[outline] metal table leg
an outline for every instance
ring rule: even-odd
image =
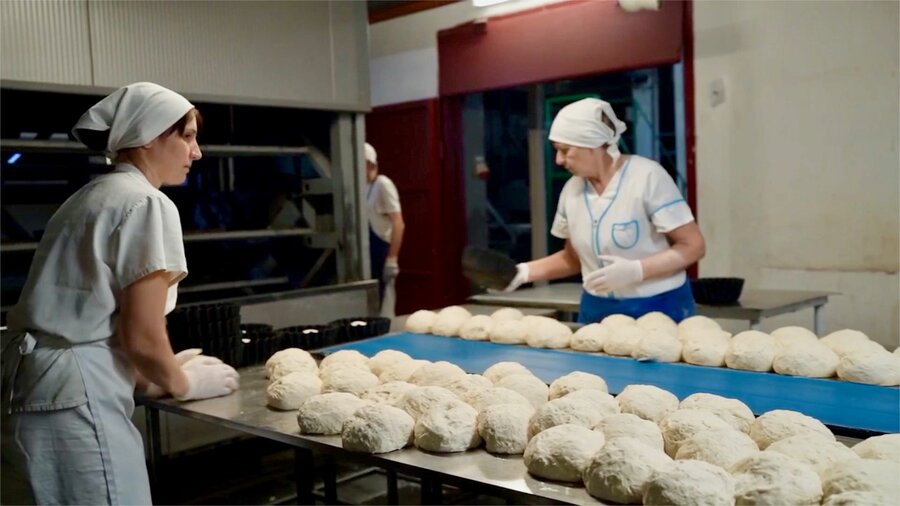
[[[149,462],[148,471],[151,489],[154,493],[159,490],[159,468],[162,458],[159,412],[156,408],[145,405],[145,419],[149,450]]]
[[[822,333],[823,323],[823,318],[822,311],[824,304],[820,305],[814,305],[814,331],[816,335],[821,337]]]
[[[297,503],[302,504],[315,505],[316,501],[314,496],[315,474],[315,468],[313,454],[311,450],[303,448],[295,448],[294,452],[295,480],[297,496]]]
[[[442,504],[442,485],[439,480],[438,480],[433,477],[427,477],[423,476],[421,479],[421,504],[425,505],[428,504]]]
[[[750,329],[753,330],[759,330],[760,328],[760,320],[758,319],[754,319],[750,320]]]
[[[337,475],[335,459],[333,455],[329,454],[324,456],[323,475],[323,480],[325,500],[326,504],[337,504]]]
[[[397,472],[391,469],[386,470],[387,490],[387,503],[391,505],[395,505],[399,504],[399,496]]]

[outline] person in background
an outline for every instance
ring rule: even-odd
[[[517,266],[517,274],[505,291],[512,291],[527,282],[557,279],[581,273],[584,287],[580,304],[579,321],[583,323],[597,322],[611,314],[624,314],[636,317],[655,311],[663,312],[677,322],[695,313],[695,306],[685,269],[705,256],[705,242],[689,207],[671,178],[658,162],[635,155],[622,155],[618,149],[618,140],[627,127],[616,116],[610,104],[599,99],[587,98],[570,104],[560,110],[551,127],[549,137],[556,152],[556,163],[572,174],[562,190],[550,233],[565,240],[564,248],[555,254]]]
[[[50,220],[35,253],[21,297],[8,316],[10,331],[4,339],[2,357],[2,503],[103,504],[148,504],[152,502],[141,436],[131,420],[135,392],[156,395],[168,393],[183,401],[227,395],[239,388],[237,371],[215,358],[202,356],[199,349],[174,354],[167,335],[165,315],[175,307],[178,282],[188,275],[178,209],[159,187],[183,184],[193,162],[202,158],[197,139],[202,116],[183,96],[153,83],[135,83],[119,89],[90,108],[76,123],[72,134],[90,148],[105,151],[116,163],[114,170],[91,181],[66,200]]]
[[[379,280],[379,292],[381,303],[380,315],[386,317],[394,317],[396,297],[395,283],[399,272],[398,260],[405,228],[398,191],[393,182],[385,175],[379,174],[376,150],[369,143],[365,143],[366,173],[367,182],[366,193],[366,206],[369,222],[369,240],[372,277]]]

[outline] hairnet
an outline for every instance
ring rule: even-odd
[[[614,111],[608,102],[594,98],[586,98],[570,104],[562,108],[556,116],[551,126],[549,136],[551,141],[578,147],[595,148],[609,144],[608,151],[616,159],[619,153],[617,145],[622,133],[627,129],[626,125],[617,118]],[[615,127],[611,129],[601,118],[605,115]]]
[[[377,154],[375,148],[370,144],[366,142],[365,145],[365,157],[367,161],[373,164],[377,165]]]

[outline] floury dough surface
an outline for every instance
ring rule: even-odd
[[[494,383],[506,376],[514,374],[532,374],[530,370],[523,365],[517,362],[511,362],[506,361],[493,364],[484,371],[483,375],[489,380]]]
[[[603,392],[608,392],[608,388],[604,379],[597,375],[580,371],[574,371],[553,381],[550,385],[548,396],[552,400],[566,395],[577,390],[584,389],[590,389],[599,390]]]
[[[893,505],[900,504],[900,482],[897,478],[900,474],[900,464],[890,461],[870,459],[858,459],[837,463],[831,466],[823,473],[822,478],[823,491],[826,497],[853,492],[870,493],[875,494],[888,499],[880,504]]]
[[[604,344],[610,332],[610,328],[598,323],[594,323],[582,327],[575,331],[570,340],[570,346],[573,350],[587,352],[602,352]]]
[[[730,334],[720,330],[704,330],[694,332],[683,340],[682,357],[684,362],[696,365],[715,367],[720,367],[725,365],[725,355],[730,345]]]
[[[548,398],[549,387],[541,380],[530,374],[513,374],[501,378],[496,384],[497,387],[506,388],[520,394],[528,400],[536,408],[547,402]]]
[[[413,360],[407,353],[395,350],[390,349],[386,350],[382,350],[370,358],[367,365],[374,375],[379,376],[387,369],[401,363],[411,362]]]
[[[465,371],[456,365],[446,361],[440,361],[438,362],[425,364],[414,372],[407,381],[420,386],[446,386],[458,379],[466,376]]]
[[[617,327],[612,327],[604,343],[604,347],[603,351],[608,354],[616,356],[631,356],[635,348],[648,331],[636,325],[622,325]]]
[[[828,428],[818,420],[795,411],[787,410],[774,410],[765,413],[756,419],[751,426],[749,434],[762,451],[775,442],[798,434],[818,434],[828,440],[835,441],[834,436]]]
[[[670,413],[676,411],[679,406],[679,399],[673,394],[656,386],[648,385],[627,385],[616,398],[622,412],[634,414],[644,419],[657,423]]]
[[[500,321],[513,320],[517,321],[524,318],[524,314],[519,310],[515,308],[508,307],[504,307],[495,311],[491,314],[491,318],[498,322]]]
[[[322,377],[322,393],[337,392],[345,392],[360,396],[368,389],[380,384],[379,378],[367,370],[362,370],[351,367],[347,368],[340,368],[334,369]]]
[[[558,426],[545,430],[530,440],[524,452],[524,462],[529,473],[540,478],[566,482],[580,482],[584,471],[591,459],[604,446],[604,438],[602,434],[581,426],[568,424]]]
[[[725,469],[729,469],[739,461],[758,452],[758,446],[747,434],[733,429],[717,429],[696,433],[681,444],[675,456],[676,460],[698,460],[719,466]]]
[[[840,442],[828,439],[818,434],[800,434],[777,441],[767,447],[766,452],[778,452],[793,458],[810,466],[821,476],[827,468],[836,463],[849,460],[855,460],[860,457],[848,447]]]
[[[433,325],[437,318],[437,313],[427,310],[418,310],[408,317],[405,323],[406,330],[410,332],[426,334],[430,333]]]
[[[601,420],[593,429],[603,433],[607,442],[616,439],[624,437],[629,437],[661,452],[664,452],[664,441],[661,431],[657,425],[650,421],[642,419],[633,414],[621,413],[604,416]]]
[[[410,383],[399,381],[384,383],[368,388],[362,393],[361,398],[367,400],[380,404],[397,405],[406,393],[419,387]]]
[[[417,420],[414,431],[414,439],[416,447],[428,451],[445,453],[466,451],[479,445],[481,441],[477,428],[477,419],[478,413],[470,406],[461,402],[448,406],[439,406],[428,411]]]
[[[342,427],[341,436],[343,448],[350,451],[374,454],[384,453],[400,449],[408,445],[411,440],[415,423],[413,419],[405,412],[392,406],[383,404],[362,407],[346,420]]]
[[[266,377],[272,380],[276,380],[281,377],[294,372],[307,372],[318,373],[318,366],[314,358],[307,351],[297,348],[290,348],[274,353],[265,363]]]
[[[385,367],[381,374],[379,375],[379,379],[382,383],[386,383],[394,381],[401,381],[408,382],[409,378],[420,368],[432,362],[425,360],[413,360],[411,361],[402,361]]]
[[[534,410],[519,404],[496,404],[487,407],[479,413],[477,421],[478,430],[485,443],[485,447],[488,452],[499,454],[522,454],[529,440],[528,435],[528,422]]]
[[[472,316],[467,309],[460,306],[449,306],[438,312],[436,319],[432,325],[431,332],[436,335],[452,337],[458,336],[461,328]]]
[[[418,387],[407,392],[400,400],[396,406],[405,411],[416,420],[434,407],[459,403],[463,402],[457,396],[445,388],[433,386],[427,386],[423,387]]]
[[[477,393],[494,386],[492,382],[483,376],[475,374],[469,374],[456,380],[449,384],[445,387],[456,395],[462,400],[470,404],[472,400]]]
[[[535,325],[528,330],[528,335],[525,342],[531,347],[542,348],[559,349],[568,347],[572,336],[572,330],[568,327],[556,320],[548,318],[543,318]]]
[[[468,321],[464,323],[460,329],[459,334],[462,339],[477,341],[488,341],[495,322],[490,316],[484,315],[477,315],[471,317]]]
[[[324,357],[320,364],[320,368],[324,369],[333,364],[339,363],[346,364],[352,364],[362,366],[368,368],[368,357],[355,350],[339,350]]]
[[[821,481],[817,473],[809,466],[780,453],[763,451],[746,458],[736,464],[730,471],[735,480],[735,497],[737,505],[767,504],[774,505],[782,505],[795,504],[799,505],[818,504],[822,497]]]
[[[590,429],[597,425],[606,414],[597,405],[588,400],[578,399],[561,398],[549,401],[536,410],[529,422],[529,436],[533,437],[543,431],[556,426],[570,424],[578,425]]]
[[[733,477],[722,468],[702,461],[684,460],[671,463],[658,472],[647,482],[643,496],[643,503],[651,505],[693,506],[698,505],[732,505],[734,500],[735,482]]]
[[[708,411],[716,415],[735,429],[744,433],[748,433],[755,418],[748,406],[739,400],[706,393],[695,393],[682,400],[678,409],[695,409]]]
[[[725,356],[725,362],[728,367],[733,369],[766,372],[771,370],[775,354],[778,348],[776,338],[762,332],[752,330],[739,333],[732,338]]]
[[[351,394],[342,392],[336,392],[312,396],[303,403],[299,409],[297,417],[301,433],[306,434],[334,435],[340,434],[344,421],[355,413],[359,408],[373,404],[363,400]]]
[[[843,354],[836,369],[838,377],[846,381],[873,385],[890,386],[900,385],[900,357],[883,349],[878,344],[876,348],[868,348],[857,351],[850,351]]]
[[[712,330],[722,330],[719,324],[706,316],[698,315],[685,319],[678,323],[677,327],[678,339],[683,340],[697,331]]]
[[[795,344],[807,345],[818,342],[819,340],[815,333],[805,328],[797,326],[786,326],[775,330],[769,334],[775,339],[777,347],[794,345]]]
[[[669,316],[661,312],[656,311],[654,312],[648,313],[640,317],[636,321],[636,326],[637,326],[645,330],[655,330],[663,332],[674,337],[678,337],[678,326]]]
[[[860,458],[887,460],[900,463],[900,434],[895,433],[871,437],[856,444],[852,449]]]
[[[528,327],[522,320],[501,320],[495,322],[489,335],[489,341],[501,344],[526,344],[528,333]]]
[[[473,396],[466,400],[477,412],[480,412],[489,406],[500,404],[516,404],[524,406],[531,409],[534,409],[530,401],[522,395],[510,389],[495,386],[476,392]]]
[[[780,374],[796,376],[825,378],[834,376],[840,358],[827,346],[819,342],[809,344],[785,346],[780,347],[773,360],[773,370]]]
[[[672,457],[676,456],[679,449],[684,442],[698,433],[715,430],[733,430],[731,426],[713,413],[701,410],[684,410],[680,409],[664,417],[659,423],[665,442],[665,453]]]
[[[648,330],[644,336],[637,343],[632,352],[632,357],[639,360],[649,360],[659,362],[676,362],[680,361],[682,352],[682,342],[675,336],[660,330]]]
[[[590,461],[583,474],[583,481],[589,494],[601,500],[627,504],[640,503],[644,488],[654,475],[672,463],[671,458],[661,451],[648,446],[636,440],[627,437],[610,440],[597,452],[591,456]]]
[[[266,392],[267,405],[280,410],[296,410],[310,397],[321,394],[322,382],[316,374],[309,372],[294,372],[281,377],[268,385]]]

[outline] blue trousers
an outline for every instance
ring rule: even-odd
[[[663,293],[648,297],[619,299],[594,296],[583,290],[580,305],[578,322],[584,324],[595,323],[612,314],[623,314],[637,318],[651,312],[658,311],[664,313],[677,322],[694,315],[696,311],[690,283],[686,281],[681,287]]]

